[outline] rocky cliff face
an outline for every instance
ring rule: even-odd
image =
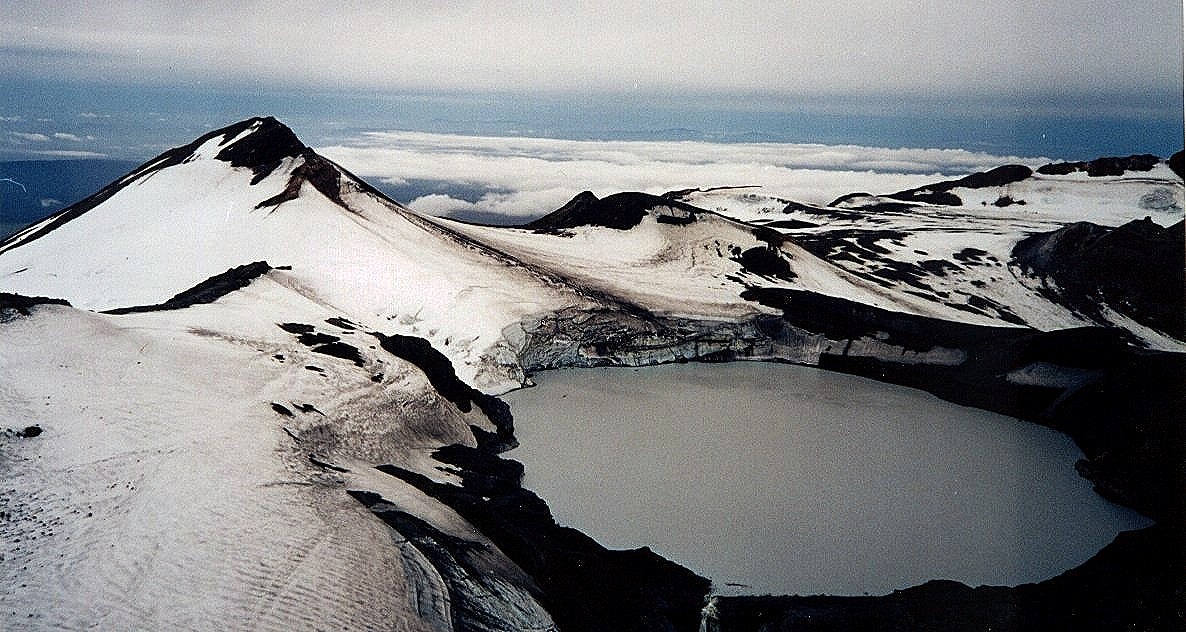
[[[787,632],[806,629],[830,632],[897,631],[1067,630],[1106,631],[1129,629],[1169,631],[1179,629],[1186,615],[1181,604],[1186,596],[1180,576],[1186,553],[1176,528],[1161,525],[1123,534],[1086,564],[1051,580],[1011,588],[982,586],[973,588],[954,582],[938,580],[880,597],[713,597],[706,608],[701,630],[705,632]]]
[[[1022,240],[1013,249],[1013,262],[1028,274],[1042,280],[1044,293],[1073,310],[1099,318],[1103,310],[1109,309],[1131,318],[1138,323],[1181,339],[1186,339],[1186,303],[1183,292],[1186,282],[1186,235],[1183,221],[1165,228],[1147,218],[1112,228],[1085,222],[1078,222],[1057,230],[1033,235]]]

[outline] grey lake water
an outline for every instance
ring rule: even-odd
[[[972,585],[1015,585],[1050,578],[1087,560],[1121,531],[1147,526],[1148,519],[1100,498],[1072,467],[1082,454],[1066,435],[1009,417],[949,403],[923,392],[847,375],[791,365],[734,363],[670,365],[640,369],[573,369],[538,373],[535,387],[507,394],[521,445],[508,455],[526,464],[525,486],[545,498],[560,523],[580,529],[610,548],[648,547],[714,581],[714,592],[726,594],[882,594],[933,579],[952,579]]]

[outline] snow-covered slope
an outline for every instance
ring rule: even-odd
[[[583,287],[626,300],[654,312],[679,316],[741,317],[759,311],[755,305],[737,300],[744,289],[754,287],[794,288],[847,299],[885,309],[935,317],[985,323],[992,322],[908,294],[892,292],[828,263],[777,232],[740,222],[722,215],[646,194],[630,194],[633,198],[637,224],[622,228],[583,224],[554,228],[534,223],[527,228],[515,229],[475,226],[443,219],[432,221]]]
[[[288,129],[271,119],[252,119],[160,156],[95,196],[0,244],[0,292],[65,298],[75,306],[34,306],[29,317],[1,307],[0,408],[11,429],[0,441],[0,476],[8,486],[1,497],[0,606],[4,629],[318,629],[330,622],[348,629],[451,630],[461,609],[490,608],[509,629],[550,629],[551,618],[530,593],[534,582],[453,510],[372,466],[387,463],[434,480],[454,480],[430,454],[444,445],[476,446],[479,432],[502,437],[492,413],[437,375],[441,369],[375,335],[417,334],[432,341],[471,384],[482,367],[497,389],[517,383],[483,353],[501,337],[501,326],[528,314],[588,302],[573,290],[421,220],[302,146]],[[427,548],[392,530],[346,491],[375,494],[439,533],[471,542],[483,575],[469,583],[444,576],[454,567],[424,556]],[[41,434],[25,438],[24,427],[36,427]]]
[[[334,312],[312,302],[295,300],[280,272],[222,300],[183,311],[109,316],[59,306],[35,308],[35,315],[3,323],[4,353],[0,368],[0,403],[7,419],[42,430],[38,437],[3,439],[0,464],[7,491],[1,497],[3,548],[0,552],[0,606],[4,629],[315,629],[330,621],[350,629],[448,629],[450,589],[413,546],[401,540],[344,491],[358,488],[381,494],[449,533],[483,542],[455,513],[371,468],[372,463],[394,463],[440,478],[427,453],[443,444],[474,442],[468,424],[489,425],[477,412],[464,413],[438,395],[420,370],[374,346],[368,335],[324,322]],[[315,351],[276,324],[283,319],[306,321],[350,341],[361,352],[361,364]],[[529,596],[508,582],[497,598],[524,614],[523,626],[547,626],[548,616]],[[494,574],[521,575],[488,541]]]
[[[366,327],[427,337],[463,366],[458,369],[473,380],[483,354],[499,340],[501,327],[525,315],[583,302],[576,293],[534,273],[498,254],[461,240],[386,198],[303,146],[288,129],[272,119],[254,119],[204,136],[190,145],[167,152],[97,195],[0,243],[0,291],[64,298],[76,307],[99,311],[160,303],[214,275],[257,260],[292,269],[284,278],[294,293],[335,310]]]
[[[1013,250],[1023,239],[1084,221],[1112,227],[1147,218],[1165,228],[1184,220],[1183,179],[1162,162],[1145,171],[1094,177],[1078,172],[1062,175],[1035,173],[1023,167],[995,178],[970,178],[890,195],[851,194],[825,206],[799,204],[759,189],[727,189],[681,192],[679,199],[757,225],[773,229],[840,268],[897,295],[910,295],[966,313],[957,319],[980,323],[984,317],[1001,324],[1023,325],[1048,330],[1098,324],[1126,328],[1153,347],[1175,350],[1186,349],[1177,334],[1151,328],[1114,309],[1083,310],[1080,305],[1060,300],[1050,291],[1053,281],[1036,276],[1015,261]]]
[[[630,193],[599,199],[587,194],[528,228],[493,228],[422,216],[386,198],[309,148],[273,118],[255,118],[215,131],[159,156],[91,197],[0,243],[0,462],[0,627],[7,629],[307,629],[496,630],[695,629],[709,582],[645,550],[613,552],[553,522],[545,504],[520,486],[521,467],[496,455],[515,443],[509,413],[492,394],[523,385],[530,369],[581,364],[643,364],[684,359],[779,359],[834,367],[926,388],[957,401],[1037,419],[1065,399],[1090,410],[1101,408],[1087,382],[1169,375],[1142,362],[1174,367],[1172,354],[1135,353],[1116,332],[1037,333],[1104,319],[1122,325],[1156,347],[1181,344],[1107,307],[1084,314],[1027,272],[1011,258],[1022,237],[1063,228],[1081,199],[1109,198],[1097,207],[1118,225],[1132,196],[1160,221],[1181,217],[1181,182],[1159,171],[1105,181],[1075,174],[1016,181],[1007,191],[1028,201],[1000,209],[976,202],[1002,193],[955,187],[960,207],[861,195],[827,207],[802,206],[753,191],[684,192],[681,200]],[[1114,496],[1153,514],[1172,481],[1144,433],[1117,466],[1110,451],[1085,466]],[[1046,252],[1094,253],[1059,237],[1037,240],[1025,269],[1062,271]],[[1132,437],[1101,423],[1108,450]]]

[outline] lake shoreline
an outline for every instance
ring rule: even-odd
[[[545,498],[560,522],[579,529],[611,548],[647,546],[715,580],[715,594],[886,594],[939,576],[969,584],[1017,585],[1053,577],[1086,561],[1120,532],[1149,525],[1131,512],[1100,499],[1072,468],[1082,453],[1062,433],[971,408],[952,405],[926,393],[863,378],[794,365],[737,362],[710,366],[694,363],[638,368],[563,369],[535,375],[538,386],[504,395],[516,419],[520,446],[507,454],[526,465],[523,485]]]

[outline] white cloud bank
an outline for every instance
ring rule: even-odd
[[[346,143],[317,150],[361,177],[398,186],[424,181],[446,183],[483,193],[475,200],[437,191],[403,201],[415,209],[438,215],[481,212],[519,218],[536,217],[558,208],[578,193],[588,189],[601,196],[623,191],[663,192],[687,188],[760,185],[767,194],[803,202],[823,204],[851,191],[886,193],[922,185],[944,177],[984,170],[1011,162],[1039,166],[1047,159],[1013,157],[950,149],[896,149],[808,144],[638,141],[586,141],[537,138],[468,136],[410,132],[373,132]]]
[[[81,150],[44,150],[42,151],[35,151],[30,153],[40,156],[44,156],[58,158],[107,158],[108,154],[100,152],[87,151]]]
[[[51,139],[44,134],[39,133],[17,132],[9,132],[9,135],[20,141],[31,142],[47,142]]]

